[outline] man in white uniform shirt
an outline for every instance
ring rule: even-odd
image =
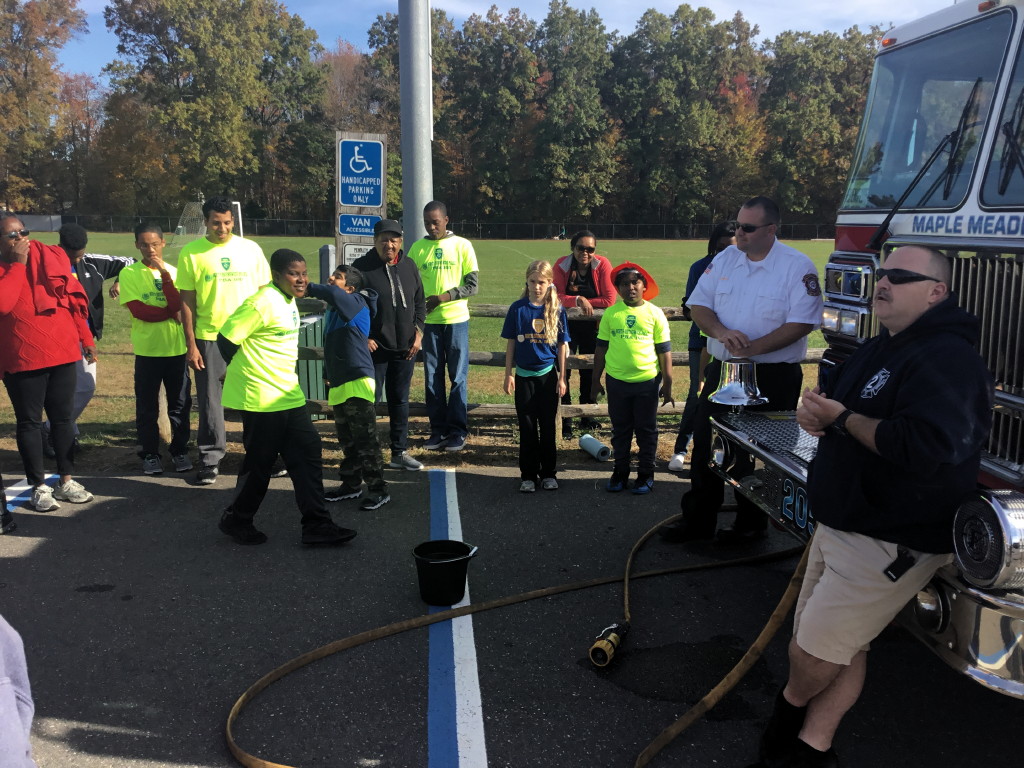
[[[711,443],[710,416],[730,408],[712,403],[707,397],[718,387],[723,359],[745,358],[755,361],[758,387],[769,403],[749,410],[795,410],[802,386],[801,362],[806,356],[807,336],[819,325],[823,306],[817,271],[812,261],[804,254],[778,241],[776,235],[781,222],[777,204],[762,195],[746,201],[737,215],[736,244],[718,254],[701,277],[688,302],[692,318],[708,337],[708,350],[712,359],[705,371],[704,384],[698,404],[691,467],[691,489],[681,497],[682,521],[662,529],[662,536],[672,542],[711,538],[715,533],[717,514],[723,502],[724,481],[708,467]],[[737,494],[737,515],[734,524],[717,532],[719,543],[732,544],[763,537],[768,520],[751,502]]]

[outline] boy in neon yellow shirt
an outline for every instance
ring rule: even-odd
[[[231,199],[221,196],[209,198],[202,206],[208,234],[182,247],[178,263],[180,273],[177,282],[183,300],[183,327],[185,332],[189,365],[195,370],[199,417],[197,440],[201,465],[196,477],[198,484],[209,485],[217,480],[219,463],[226,452],[226,437],[221,400],[225,363],[218,350],[216,339],[221,326],[246,298],[271,281],[271,275],[263,251],[253,242],[233,235],[234,218]]]
[[[144,474],[162,474],[158,425],[160,384],[164,386],[172,437],[169,449],[175,472],[185,472],[193,469],[188,454],[191,402],[185,338],[180,320],[181,300],[174,282],[176,270],[161,259],[165,243],[161,226],[154,224],[141,224],[135,228],[135,244],[143,258],[120,272],[120,301],[132,315],[131,339],[135,355],[134,383],[136,402],[136,425]]]
[[[468,434],[467,391],[469,340],[468,332],[469,322],[468,298],[478,292],[478,266],[473,244],[447,230],[448,218],[446,206],[437,201],[432,201],[425,206],[423,216],[427,237],[416,241],[405,254],[419,269],[423,285],[427,313],[422,344],[425,376],[425,402],[430,422],[431,435],[424,447],[429,450],[459,451],[464,448]],[[445,391],[445,369],[452,383],[447,397]]]
[[[601,384],[601,374],[607,373],[608,410],[612,426],[612,444],[615,464],[612,476],[605,487],[608,492],[620,492],[628,486],[631,444],[635,432],[638,446],[638,475],[632,489],[633,494],[649,494],[654,488],[654,466],[658,439],[657,414],[659,393],[664,403],[672,402],[672,369],[670,331],[664,313],[648,301],[658,294],[658,287],[649,274],[637,265],[627,262],[612,270],[612,280],[620,299],[603,313],[600,323],[594,360],[593,399],[606,390]]]
[[[305,296],[308,283],[305,259],[295,251],[280,249],[271,256],[272,281],[245,300],[225,322],[216,340],[220,355],[228,362],[223,391],[223,405],[242,411],[244,457],[236,485],[234,498],[220,520],[219,529],[240,544],[259,545],[268,538],[252,524],[267,491],[274,463],[280,454],[291,478],[302,525],[301,543],[305,546],[342,544],[354,538],[357,532],[336,526],[325,506],[323,482],[321,440],[306,411],[306,401],[297,377],[299,315],[294,299]]]

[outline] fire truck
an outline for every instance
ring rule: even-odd
[[[827,346],[820,366],[836,366],[880,329],[872,310],[874,272],[899,245],[922,245],[936,248],[953,258],[953,290],[961,306],[981,319],[982,333],[979,349],[996,383],[992,430],[983,456],[978,493],[958,508],[953,528],[955,558],[902,611],[898,621],[947,663],[988,688],[1024,699],[1024,100],[1024,0],[989,0],[980,3],[964,2],[891,30],[880,43],[850,175],[838,215],[834,250],[825,269],[822,330]],[[757,413],[735,410],[713,417],[712,467],[737,491],[753,501],[779,525],[805,540],[813,533],[815,517],[806,495],[807,470],[818,441],[797,426],[793,412]],[[754,459],[754,473],[737,476],[735,459],[745,453]]]

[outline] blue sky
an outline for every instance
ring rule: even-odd
[[[709,7],[719,19],[731,18],[739,8],[748,20],[759,27],[763,37],[771,37],[785,30],[830,31],[840,32],[855,25],[865,29],[874,24],[886,25],[905,22],[952,4],[952,0],[910,0],[897,4],[887,0],[856,0],[852,3],[833,0],[765,0],[744,6],[737,0],[695,0],[689,5]],[[317,31],[323,46],[333,48],[337,39],[347,40],[362,49],[366,49],[367,31],[377,16],[389,12],[398,13],[398,1],[382,2],[375,0],[287,0],[284,4],[290,12],[303,18],[307,26]],[[102,67],[116,57],[116,38],[107,32],[103,19],[104,0],[80,0],[80,7],[88,16],[89,32],[68,44],[60,56],[62,67],[68,73],[83,72],[98,76]],[[651,0],[639,3],[629,3],[622,0],[570,0],[570,5],[585,9],[596,8],[607,28],[625,34],[632,32],[640,16],[650,7],[668,15],[681,4],[675,0]],[[484,14],[491,3],[466,0],[436,0],[432,5],[445,10],[459,25],[473,13]],[[516,6],[539,23],[547,14],[548,0],[526,0],[518,3],[494,2],[502,12]]]

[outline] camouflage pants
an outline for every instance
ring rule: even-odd
[[[366,400],[354,397],[338,405],[333,406],[337,434],[343,457],[339,466],[339,475],[343,484],[356,488],[365,480],[371,493],[386,493],[387,485],[383,477],[383,459],[377,431],[374,404]]]

